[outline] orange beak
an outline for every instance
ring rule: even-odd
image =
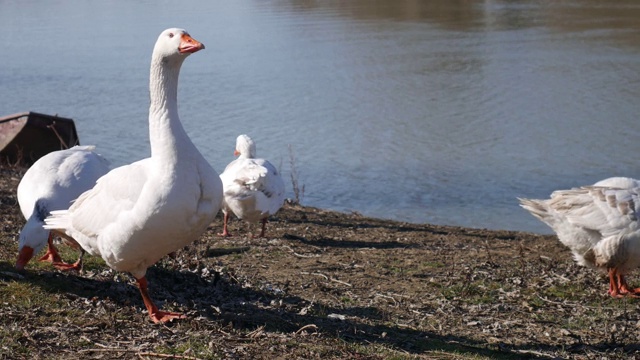
[[[16,269],[19,271],[23,271],[26,265],[33,256],[34,250],[34,249],[28,246],[25,246],[20,250],[16,264]]]
[[[240,154],[240,153],[237,149],[235,150],[234,151],[234,156],[239,156]]]
[[[204,44],[201,43],[194,39],[188,34],[184,33],[181,38],[181,42],[179,48],[179,52],[182,53],[194,53],[205,48]]]

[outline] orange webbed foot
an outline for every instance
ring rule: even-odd
[[[71,264],[66,263],[62,261],[57,262],[53,262],[52,264],[55,268],[59,270],[64,271],[76,270],[80,272],[83,270],[83,258],[85,254],[85,250],[82,250],[79,258],[75,263]]]
[[[57,269],[63,271],[67,271],[74,270],[81,271],[83,266],[82,267],[82,262],[83,261],[79,260],[72,264],[71,264],[60,261],[61,262],[52,262],[52,265]]]
[[[49,262],[54,264],[57,263],[61,263],[62,259],[61,258],[57,252],[52,252],[50,248],[40,259],[39,257],[39,261],[44,262]]]
[[[165,323],[170,322],[175,319],[184,319],[188,317],[182,313],[174,312],[158,311],[154,313],[150,313],[149,315],[151,319],[154,323]]]
[[[620,296],[616,297],[626,296],[633,297],[640,297],[640,288],[629,288],[629,287],[623,274],[621,274],[616,270],[614,270],[615,281],[617,285],[617,289]],[[612,287],[610,285],[610,290]],[[611,289],[610,292],[611,294]]]
[[[147,281],[145,276],[140,277],[142,278],[137,278],[136,280],[145,305],[147,309],[149,316],[154,323],[164,323],[172,321],[174,319],[182,319],[186,318],[186,315],[180,313],[174,312],[170,312],[160,311],[157,307],[153,302],[148,293],[147,287],[148,287]]]
[[[57,263],[62,262],[62,260],[54,244],[53,243],[53,234],[50,233],[47,242],[48,246],[47,248],[47,252],[38,260],[41,261],[46,262]]]
[[[622,295],[633,297],[640,297],[640,288],[634,288],[630,289],[626,284],[622,284],[624,285],[620,286],[619,293]]]

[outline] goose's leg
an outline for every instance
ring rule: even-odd
[[[624,296],[626,294],[621,292],[619,281],[619,277],[618,274],[617,269],[611,267],[608,271],[609,278],[610,282],[609,293],[612,297],[620,298]]]
[[[39,261],[55,263],[63,263],[63,262],[56,248],[53,243],[53,233],[49,232],[48,242],[48,246],[47,251],[39,260]]]
[[[640,288],[629,288],[624,277],[625,276],[618,273],[617,278],[618,276],[618,282],[621,295],[622,294],[627,295],[633,297],[640,297]]]
[[[183,314],[175,312],[168,312],[160,311],[153,302],[149,295],[147,290],[148,284],[145,276],[136,279],[136,280],[145,305],[148,311],[149,315],[151,319],[154,323],[163,323],[171,321],[177,318],[185,318],[187,317]]]
[[[265,219],[262,219],[262,227],[260,235],[257,237],[264,238],[265,236],[265,232],[267,220],[267,218],[263,218]]]
[[[225,212],[227,213],[224,213],[223,232],[217,235],[220,235],[218,236],[228,237],[232,236],[230,232],[229,234],[228,228],[228,224],[229,218],[230,217],[229,212]]]

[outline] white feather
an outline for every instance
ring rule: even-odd
[[[590,186],[552,192],[550,199],[542,200],[520,199],[521,206],[553,229],[561,242],[571,250],[576,261],[581,264],[606,270],[615,267],[622,275],[640,266],[640,232],[638,226],[638,214],[640,210],[640,182],[634,179],[617,177],[603,180]]]
[[[18,250],[21,251],[26,246],[31,247],[34,254],[38,253],[45,245],[49,236],[49,231],[43,228],[45,218],[53,209],[67,209],[80,194],[94,186],[97,179],[109,171],[109,162],[103,157],[95,152],[95,146],[75,146],[69,149],[52,152],[42,157],[31,166],[24,175],[17,188],[17,197],[22,213],[27,221],[20,233],[19,238]]]
[[[221,206],[222,196],[222,185],[219,177],[190,140],[182,126],[177,111],[177,84],[180,67],[187,54],[178,52],[181,39],[186,33],[183,29],[167,29],[160,35],[153,51],[150,73],[150,104],[149,117],[151,157],[114,169],[98,180],[96,186],[81,195],[67,211],[53,212],[51,217],[46,219],[46,228],[56,230],[74,238],[89,253],[103,258],[107,264],[115,270],[131,272],[137,279],[143,278],[148,268],[164,256],[181,248],[198,238],[213,219]]]
[[[276,213],[284,205],[285,193],[284,182],[278,171],[268,160],[256,158],[255,143],[246,135],[240,135],[236,142],[236,150],[239,154],[239,158],[228,164],[224,171],[220,176],[222,180],[224,189],[223,212],[231,212],[239,218],[249,222],[258,222]]]

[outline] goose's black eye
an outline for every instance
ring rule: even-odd
[[[172,38],[174,37],[174,34],[173,33],[169,33],[169,37]]]

